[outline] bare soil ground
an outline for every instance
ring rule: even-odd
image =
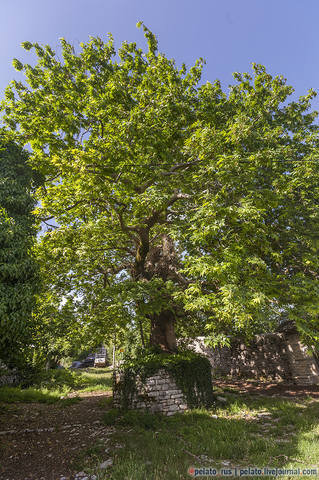
[[[101,407],[101,399],[111,395],[106,392],[93,392],[84,394],[81,401],[72,405],[66,406],[33,403],[27,404],[9,404],[0,410],[0,480],[54,480],[62,478],[73,479],[80,470],[80,461],[82,452],[89,448],[98,440],[107,442],[113,428],[104,426],[101,420],[105,407]]]

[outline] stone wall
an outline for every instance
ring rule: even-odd
[[[311,350],[301,343],[298,333],[292,332],[288,332],[286,336],[287,349],[289,362],[292,377],[295,383],[299,385],[308,385],[319,384],[319,367],[318,362],[312,353]]]
[[[302,385],[319,384],[319,369],[318,364],[310,349],[303,345],[300,341],[298,334],[295,330],[286,332],[260,335],[256,336],[250,344],[246,344],[242,341],[238,339],[234,340],[229,348],[225,347],[221,348],[211,348],[205,345],[204,337],[199,337],[192,341],[191,346],[195,351],[206,355],[209,359],[212,366],[212,371],[213,375],[228,376],[234,378],[264,379],[270,381],[280,381]]]
[[[19,381],[19,377],[16,371],[16,370],[9,369],[0,359],[0,386],[14,385],[18,383]]]
[[[160,370],[142,382],[140,378],[136,379],[136,391],[130,400],[129,408],[140,410],[147,410],[153,413],[159,412],[165,415],[172,415],[178,412],[184,412],[187,408],[187,402],[181,390],[176,385],[175,380],[163,369]],[[121,408],[123,404],[123,400],[120,392],[119,385],[123,378],[120,372],[115,372],[113,378],[113,403],[115,408]]]

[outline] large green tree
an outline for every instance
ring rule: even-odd
[[[27,163],[27,153],[7,138],[7,134],[1,130],[0,135],[0,359],[9,365],[19,366],[24,362],[32,343],[33,321],[32,316],[38,284],[37,265],[32,250],[35,241],[36,229],[36,219],[32,212],[35,207],[35,201],[31,192],[35,174]]]
[[[146,54],[133,43],[124,43],[118,51],[114,49],[112,36],[106,44],[99,38],[91,38],[78,53],[62,38],[62,61],[57,60],[51,47],[25,42],[22,47],[35,50],[39,61],[33,66],[14,61],[16,69],[25,73],[27,84],[15,81],[8,87],[3,105],[5,122],[15,133],[20,142],[31,146],[31,161],[46,177],[46,185],[38,191],[41,204],[39,215],[48,223],[53,217],[58,224],[50,227],[42,242],[55,291],[73,298],[81,322],[94,330],[113,333],[130,322],[140,326],[142,341],[149,331],[151,343],[171,351],[176,349],[175,328],[186,333],[205,328],[219,339],[226,333],[266,328],[283,312],[296,318],[314,336],[317,329],[318,251],[315,235],[318,224],[318,164],[314,161],[318,145],[318,129],[314,124],[315,113],[307,113],[313,92],[295,102],[286,102],[292,90],[281,76],[273,78],[261,66],[253,66],[254,77],[235,75],[237,82],[228,95],[223,92],[219,83],[199,85],[203,61],[199,61],[188,72],[158,52],[156,37],[143,26],[148,46]]]

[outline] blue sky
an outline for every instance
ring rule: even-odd
[[[263,63],[271,74],[283,74],[294,87],[298,96],[303,94],[311,87],[319,91],[319,64],[318,60],[319,42],[318,28],[319,0],[160,0],[0,0],[0,96],[10,80],[18,77],[11,64],[14,57],[31,63],[32,55],[20,49],[20,43],[26,40],[49,44],[55,49],[59,48],[58,38],[63,36],[76,47],[80,42],[87,41],[89,35],[97,35],[105,39],[108,31],[113,33],[117,47],[125,40],[144,44],[142,31],[136,28],[137,21],[142,20],[159,38],[159,49],[169,57],[175,58],[178,64],[184,62],[190,67],[198,57],[205,57],[206,63],[203,79],[213,81],[218,77],[225,88],[232,82],[232,71],[250,71],[252,62]],[[313,105],[319,109],[318,97]]]

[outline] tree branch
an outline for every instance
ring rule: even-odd
[[[64,208],[64,213],[65,211],[69,211],[71,210],[80,204],[86,203],[82,200],[79,200],[72,205]],[[55,218],[55,215],[53,215],[49,217],[39,217],[39,218],[41,221],[45,222],[54,218]]]
[[[165,176],[174,174],[176,171],[177,170],[187,168],[194,165],[198,164],[201,160],[198,159],[191,162],[184,163],[180,163],[175,165],[167,172],[161,172],[161,174]]]

